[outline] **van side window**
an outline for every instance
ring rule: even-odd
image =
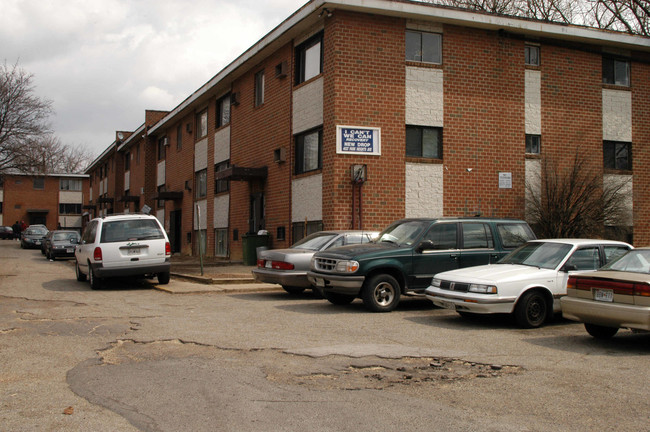
[[[491,230],[488,224],[482,223],[463,223],[463,249],[490,249],[495,247]]]
[[[429,240],[433,242],[435,250],[457,249],[457,223],[442,223],[433,225],[424,237],[423,240]]]
[[[96,236],[97,224],[97,223],[98,222],[94,221],[89,223],[89,224],[84,232],[83,239],[82,239],[85,244],[94,242]]]
[[[527,225],[519,223],[512,223],[510,224],[497,224],[497,230],[499,234],[503,248],[508,249],[513,249],[527,242],[527,241],[535,239],[535,236]]]

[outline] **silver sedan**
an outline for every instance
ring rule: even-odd
[[[259,282],[280,284],[287,293],[295,294],[300,293],[311,286],[306,276],[309,269],[312,256],[315,252],[346,245],[367,243],[371,241],[379,234],[375,231],[357,231],[321,231],[308,236],[286,249],[272,249],[258,252],[257,268],[252,271],[254,278]]]

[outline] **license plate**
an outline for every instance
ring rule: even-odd
[[[438,300],[438,304],[443,308],[453,310],[457,309],[456,308],[455,304],[451,303],[452,302],[442,301]]]
[[[323,279],[317,278],[315,280],[315,285],[318,287],[324,287],[325,285],[325,281]]]
[[[74,251],[75,250],[71,248],[67,248],[69,249],[66,249],[66,253],[73,253]]]
[[[594,289],[593,292],[594,300],[598,301],[609,302],[613,302],[613,290],[607,289]]]
[[[140,248],[132,248],[128,249],[128,255],[139,255],[140,253]]]
[[[41,243],[41,241],[37,240],[35,242],[36,245],[40,245]]]
[[[272,268],[272,261],[266,261],[265,263],[265,267],[268,268]]]

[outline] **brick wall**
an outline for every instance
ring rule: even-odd
[[[650,63],[632,62],[631,67],[632,101],[632,151],[634,182],[634,246],[650,246],[650,197],[650,173],[648,169],[650,162]]]
[[[34,189],[34,178],[30,176],[18,176],[4,175],[3,213],[3,223],[9,226],[13,225],[15,221],[23,221],[28,225],[39,222],[34,220],[30,220],[30,216],[45,216],[45,225],[51,230],[56,229],[58,220],[59,177],[45,177],[43,189]],[[29,213],[28,210],[47,210],[47,213]]]
[[[443,142],[444,178],[444,215],[449,216],[481,214],[485,216],[514,217],[523,217],[525,180],[524,152],[525,146],[525,93],[524,48],[523,42],[499,36],[497,33],[445,25],[443,39],[444,95],[445,104]],[[500,189],[498,184],[499,172],[512,173],[512,189]]]
[[[332,18],[326,20],[324,39],[324,118],[323,141],[323,222],[326,229],[352,229],[352,186],[350,176],[350,166],[354,164],[367,164],[367,181],[362,187],[363,229],[382,229],[388,222],[404,217],[405,177],[405,73],[404,50],[405,25],[403,20],[389,17],[335,11]],[[336,129],[337,125],[381,127],[381,156],[336,155]]]

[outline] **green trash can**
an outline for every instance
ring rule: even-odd
[[[250,266],[256,265],[257,261],[257,247],[268,247],[269,245],[270,236],[267,234],[245,234],[242,236],[243,256],[243,264]]]

